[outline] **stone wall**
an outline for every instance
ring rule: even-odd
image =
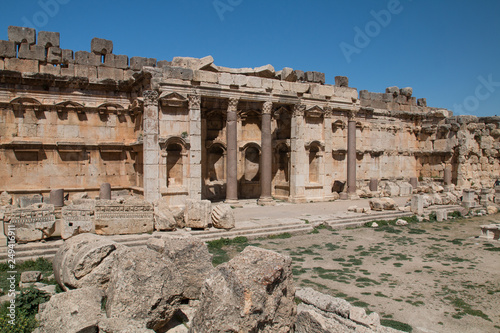
[[[144,194],[147,201],[152,202],[162,197],[172,206],[183,206],[186,199],[231,200],[257,198],[263,203],[272,197],[298,202],[331,200],[335,198],[332,188],[336,181],[346,183],[343,190],[355,195],[357,186],[367,185],[370,179],[408,181],[412,178],[443,181],[445,170],[450,170],[455,186],[492,186],[499,169],[500,130],[498,118],[453,117],[450,110],[428,107],[425,98],[414,98],[412,88],[389,87],[383,94],[349,88],[347,77],[336,77],[334,85],[325,84],[325,74],[284,68],[277,71],[270,65],[253,68],[228,68],[216,65],[212,57],[197,58],[175,57],[170,61],[113,54],[113,41],[95,38],[91,42],[90,51],[74,51],[60,48],[59,33],[37,31],[29,28],[9,27],[8,40],[0,42],[0,159],[5,167],[0,169],[0,189],[13,193],[44,192],[61,187],[68,191],[96,191],[101,183],[108,182],[115,188],[127,188]]]

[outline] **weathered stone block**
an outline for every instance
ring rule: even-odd
[[[99,38],[93,38],[91,42],[91,52],[96,53],[94,54],[102,55],[111,54],[113,50],[113,42],[110,40],[103,39]]]
[[[234,212],[229,204],[219,204],[213,208],[212,215],[212,223],[215,228],[224,229],[228,230],[235,227],[235,223]]]
[[[329,295],[323,294],[311,288],[304,288],[296,291],[296,297],[300,299],[303,303],[309,304],[323,311],[328,312],[334,313],[341,316],[345,318],[349,317],[350,310],[352,305],[343,299],[333,297]]]
[[[417,105],[423,107],[427,107],[427,105],[426,98],[420,98],[418,99],[417,100]]]
[[[281,74],[281,80],[282,80],[290,82],[296,82],[297,80],[296,72],[291,68],[286,67],[282,69]]]
[[[325,74],[323,73],[313,71],[309,71],[305,73],[305,81],[309,82],[325,84]]]
[[[294,70],[292,75],[294,75],[297,79],[298,82],[302,82],[306,81],[305,75],[304,71],[300,70]]]
[[[61,51],[62,57],[62,64],[72,64],[76,61],[74,61],[74,57],[73,50],[64,49]]]
[[[174,230],[177,228],[177,223],[174,215],[170,209],[168,204],[163,201],[158,201],[154,206],[154,216],[155,222],[154,226],[155,230],[159,231]]]
[[[110,79],[118,81],[119,80],[123,80],[123,70],[118,68],[104,67],[100,66],[98,67],[97,68],[97,78],[100,79]]]
[[[15,58],[16,56],[16,46],[14,42],[10,41],[6,41],[0,40],[0,58]]]
[[[13,199],[11,195],[8,192],[4,191],[0,194],[0,206],[5,206],[12,205],[13,201]]]
[[[32,60],[45,61],[46,58],[45,53],[45,48],[41,46],[37,45],[35,45],[21,44],[20,49],[19,47],[18,58],[21,59],[28,59]]]
[[[218,81],[218,74],[213,72],[206,71],[200,70],[196,70],[194,71],[193,72],[193,79],[194,81],[212,83],[217,83]],[[248,77],[249,81],[252,77]],[[254,78],[257,79],[259,78]]]
[[[391,87],[386,88],[386,93],[392,94],[394,96],[398,96],[400,94],[400,90],[399,87],[395,86],[391,86]]]
[[[185,226],[191,228],[203,229],[208,228],[210,222],[211,216],[211,202],[207,200],[201,200],[187,199],[184,214]]]
[[[39,45],[45,48],[56,47],[60,47],[60,33],[58,32],[52,32],[40,31],[38,34],[37,45]]]
[[[74,68],[75,68],[75,76],[80,77],[88,78],[89,80],[93,80],[97,79],[97,67],[93,66],[84,65],[80,65],[76,64]]]
[[[413,90],[411,87],[404,87],[406,88],[401,88],[400,93],[402,95],[408,97],[406,98],[410,98],[412,96]]]
[[[62,208],[61,235],[62,239],[66,239],[81,233],[95,233],[94,223],[92,217],[94,213],[94,206],[84,206],[86,205],[78,206],[74,206],[68,206]]]
[[[220,73],[218,76],[218,83],[221,85],[225,85],[227,86],[232,85],[234,84],[232,75],[228,73]]]
[[[218,266],[206,281],[202,289],[199,306],[192,321],[191,331],[208,333],[217,332],[288,332],[293,330],[296,312],[296,305],[294,300],[295,290],[291,268],[291,258],[272,251],[249,246],[240,254],[228,262]]]
[[[78,51],[76,52],[75,53],[75,60],[74,60],[76,64],[85,65],[98,66],[101,64],[101,60],[100,56],[86,51]]]
[[[41,204],[43,200],[43,197],[40,195],[34,195],[29,197],[27,196],[22,196],[18,198],[18,204],[20,208],[27,208],[32,205],[37,204]]]
[[[4,70],[5,68],[5,62],[4,60],[0,58],[0,70]]]
[[[184,286],[183,297],[190,299],[199,299],[202,286],[205,281],[213,270],[212,261],[212,256],[209,252],[205,243],[193,236],[188,234],[184,235],[165,235],[160,238],[151,238],[148,240],[147,247],[159,253],[173,262],[181,275],[184,279]]]
[[[144,322],[145,326],[157,331],[164,326],[174,315],[179,308],[181,297],[184,287],[183,278],[171,260],[150,249],[131,248],[126,252],[118,256],[112,270],[109,285],[106,293],[108,297],[106,304],[106,313],[108,318],[122,318],[138,320]]]
[[[137,71],[141,70],[144,66],[156,67],[157,59],[155,58],[135,57],[130,58],[130,68]]]
[[[154,225],[153,206],[148,203],[140,201],[136,202],[125,202],[124,204],[120,204],[115,201],[109,200],[97,200],[95,208],[95,228],[96,234],[112,235],[117,234],[123,234],[146,233],[154,231]]]
[[[32,45],[36,43],[36,30],[31,28],[13,26],[9,26],[8,29],[8,37],[9,41],[13,42],[17,45],[24,43],[26,43],[30,45]]]
[[[188,81],[193,80],[193,70],[185,68],[165,66],[164,68],[163,66],[163,74],[166,79],[177,79],[184,80]]]
[[[40,204],[40,208],[27,208],[15,209],[9,214],[10,218],[10,223],[16,225],[16,240],[19,242],[23,242],[38,241],[49,237],[55,232],[55,224],[54,205],[48,205]]]
[[[335,79],[335,86],[342,87],[348,87],[348,77],[344,76],[336,76]]]
[[[122,69],[127,69],[128,67],[128,56],[126,55],[120,55],[108,54],[104,56],[104,66]]]
[[[41,280],[41,271],[26,271],[21,273],[20,282],[25,283],[32,283],[37,282]]]
[[[47,52],[47,63],[56,64],[61,64],[62,62],[62,50],[58,47],[50,47]]]
[[[274,78],[275,76],[275,70],[273,66],[268,64],[268,65],[263,66],[255,68],[254,69],[255,75],[259,77],[268,78]]]

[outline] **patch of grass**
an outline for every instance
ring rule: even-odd
[[[472,309],[471,305],[466,302],[458,297],[454,298],[446,297],[446,299],[449,299],[457,312],[451,317],[458,319],[462,318],[465,314],[466,314],[479,317],[488,321],[491,321],[487,315],[480,310],[478,310]]]
[[[380,319],[381,325],[405,332],[412,332],[413,330],[412,326],[408,324],[390,319]]]
[[[500,252],[500,247],[488,247],[490,248],[485,248],[486,251],[496,252]]]
[[[355,301],[351,303],[353,305],[358,307],[367,308],[371,305],[367,303],[362,301]]]
[[[292,235],[290,233],[286,232],[285,233],[274,235],[270,235],[266,238],[271,239],[287,239],[292,237]]]
[[[427,233],[427,231],[423,229],[411,229],[407,232],[410,234],[422,234]]]
[[[325,243],[325,248],[329,251],[334,251],[338,249],[340,249],[340,247],[341,246],[330,243],[327,243],[326,245]]]

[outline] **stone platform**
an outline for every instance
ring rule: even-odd
[[[205,241],[242,236],[252,239],[285,233],[297,234],[310,232],[317,224],[326,223],[335,229],[360,226],[367,222],[378,220],[390,220],[400,217],[413,215],[412,213],[403,211],[388,211],[364,213],[347,212],[347,208],[354,205],[360,208],[369,208],[369,198],[360,200],[342,200],[331,202],[293,204],[286,202],[277,202],[275,206],[267,207],[258,206],[256,200],[245,200],[238,202],[240,207],[234,209],[236,223],[236,227],[229,231],[213,228],[206,230],[192,230],[186,229],[176,231],[172,233],[182,233],[187,232]],[[42,242],[22,244],[16,245],[16,260],[20,261],[44,257],[50,259],[54,256],[60,246],[65,242],[61,239],[50,239]],[[143,246],[150,237],[159,237],[166,232],[155,232],[151,234],[124,235],[106,236],[127,246]],[[427,211],[445,210],[452,211],[456,210],[461,206],[453,206],[441,206],[429,207]],[[7,259],[7,248],[3,246],[0,250],[0,263]],[[403,197],[394,198],[399,207],[403,207],[409,198]]]

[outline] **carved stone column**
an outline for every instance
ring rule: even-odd
[[[237,165],[238,164],[237,157],[237,106],[240,99],[230,97],[228,106],[227,115],[226,131],[227,139],[227,161],[226,165],[227,169],[226,176],[226,203],[236,203],[238,200],[238,194]]]
[[[355,114],[354,112],[349,114],[348,127],[347,153],[347,191],[349,196],[355,196],[356,192],[356,122],[354,118]]]
[[[261,195],[258,201],[258,204],[263,205],[270,205],[274,204],[272,197],[272,143],[271,124],[272,102],[265,102],[262,109],[261,128],[261,160],[260,171]]]
[[[201,95],[189,95],[189,120],[190,118],[189,135],[190,148],[189,157],[189,198],[201,200],[202,181],[201,162],[202,149],[201,128]]]
[[[159,183],[159,156],[160,152],[159,145],[159,125],[158,92],[149,90],[143,92],[144,103],[143,122],[143,169],[144,197],[147,202],[153,202],[161,197]]]
[[[291,159],[290,182],[290,201],[297,203],[305,202],[305,192],[306,166],[308,166],[304,143],[304,119],[305,105],[299,103],[294,106],[291,122]]]
[[[332,155],[333,145],[332,119],[332,107],[325,107],[324,118],[324,135],[325,149],[323,157],[324,173],[324,184],[323,188],[324,196],[324,200],[328,201],[333,199],[332,191],[333,181],[333,159]]]

